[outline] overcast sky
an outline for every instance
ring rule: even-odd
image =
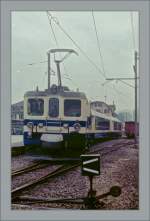
[[[134,88],[126,85],[120,82],[115,81],[108,83],[104,86],[102,85],[105,81],[102,60],[104,65],[105,73],[107,78],[118,77],[134,77],[133,67],[134,61],[134,49],[138,50],[138,12],[94,12],[94,16],[101,50],[102,59],[100,57],[92,13],[93,12],[51,12],[52,16],[56,17],[58,22],[63,28],[79,46],[84,52],[96,65],[101,71],[101,72],[91,63],[53,21],[52,22],[52,26],[60,49],[61,48],[70,48],[76,50],[80,56],[73,55],[73,54],[64,61],[64,65],[61,66],[62,74],[62,83],[75,91],[77,87],[81,91],[85,92],[89,100],[96,100],[105,101],[109,104],[115,103],[117,111],[128,109],[132,111],[134,108]],[[47,60],[47,55],[46,53],[48,49],[57,48],[56,44],[46,12],[12,12],[12,103],[13,103],[23,100],[24,93],[29,90],[34,90],[38,84],[40,90],[43,90],[47,88],[47,63],[38,63]],[[52,81],[53,83],[57,82],[57,76],[52,76]],[[125,81],[129,84],[134,86],[134,81]],[[28,65],[34,62],[38,64]],[[51,68],[55,69],[54,63]],[[67,79],[68,76],[71,80]]]

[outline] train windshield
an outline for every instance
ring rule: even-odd
[[[33,99],[28,99],[28,115],[36,116],[40,116],[43,115],[44,111],[44,100],[42,99],[35,99],[31,98]]]
[[[49,116],[52,117],[58,117],[59,113],[59,100],[56,98],[53,98],[49,99]]]
[[[75,100],[67,99],[69,100],[65,100],[64,103],[64,114],[65,116],[74,117],[80,117],[81,115],[81,100]]]
[[[110,126],[110,124],[109,120],[103,118],[97,117],[95,119],[95,124],[96,130],[109,130]]]

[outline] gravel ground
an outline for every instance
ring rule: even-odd
[[[138,189],[138,149],[134,146],[132,141],[130,139],[130,144],[125,147],[120,148],[116,151],[109,154],[101,159],[101,175],[94,178],[93,184],[94,188],[97,192],[96,196],[108,191],[114,185],[119,185],[122,189],[122,193],[119,197],[115,198],[110,196],[102,200],[105,204],[103,209],[138,209],[139,204]],[[39,186],[34,187],[31,191],[24,191],[22,195],[26,196],[42,198],[71,198],[86,197],[89,189],[89,182],[88,177],[81,177],[81,170],[78,166],[78,168],[68,172],[63,176],[53,179]],[[80,209],[83,205],[72,204],[44,203],[36,203],[30,208],[34,209],[41,208],[65,208]],[[120,140],[113,140],[100,144],[101,147],[106,146],[108,147],[115,143],[115,142],[119,144]],[[11,207],[18,210],[15,205]],[[128,144],[129,140],[126,140]],[[20,209],[24,209],[21,206]]]
[[[50,165],[46,167],[47,168],[36,169],[35,170],[22,175],[19,175],[12,178],[11,187],[13,189],[14,189],[29,182],[39,179],[39,178],[44,176],[48,174],[58,168],[61,165]]]
[[[27,156],[23,155],[18,155],[20,156],[16,156],[12,157],[11,162],[11,170],[13,171],[21,169],[30,165],[33,164],[34,161],[28,158]]]

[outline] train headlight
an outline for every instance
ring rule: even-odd
[[[81,128],[81,125],[79,123],[75,123],[73,126],[76,132],[79,132]]]
[[[32,122],[28,122],[27,125],[27,127],[32,128],[34,126]]]
[[[31,138],[32,138],[32,132],[30,131],[28,131],[28,137]]]
[[[69,124],[63,124],[63,126],[66,130],[67,128],[68,130]]]
[[[43,128],[44,124],[43,126],[43,123],[39,123],[38,126],[39,128]]]

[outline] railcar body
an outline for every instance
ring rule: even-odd
[[[125,122],[125,133],[128,138],[134,138],[135,136],[135,122],[133,121],[129,121]],[[139,134],[139,125],[138,123],[136,127],[137,133],[138,136]]]
[[[26,93],[24,97],[24,144],[31,146],[39,146],[42,148],[47,147],[52,151],[57,149],[72,150],[77,150],[82,151],[86,147],[90,145],[103,139],[112,138],[116,138],[121,136],[122,126],[121,122],[116,118],[107,116],[104,114],[95,111],[90,108],[90,104],[87,99],[84,93],[78,92],[74,92],[65,87],[58,87],[54,84],[49,90],[41,91],[31,91]]]
[[[120,121],[116,118],[111,116],[107,116],[107,115],[96,111],[91,109],[91,120],[90,126],[88,130],[88,141],[91,145],[91,143],[95,143],[105,139],[118,138],[122,136],[122,122]]]
[[[38,145],[47,146],[55,149],[63,146],[66,150],[68,147],[77,148],[84,148],[85,146],[87,130],[87,116],[90,116],[90,106],[86,97],[84,93],[78,92],[74,92],[69,90],[65,90],[65,87],[58,87],[54,85],[49,90],[43,91],[27,92],[24,97],[24,145]]]

